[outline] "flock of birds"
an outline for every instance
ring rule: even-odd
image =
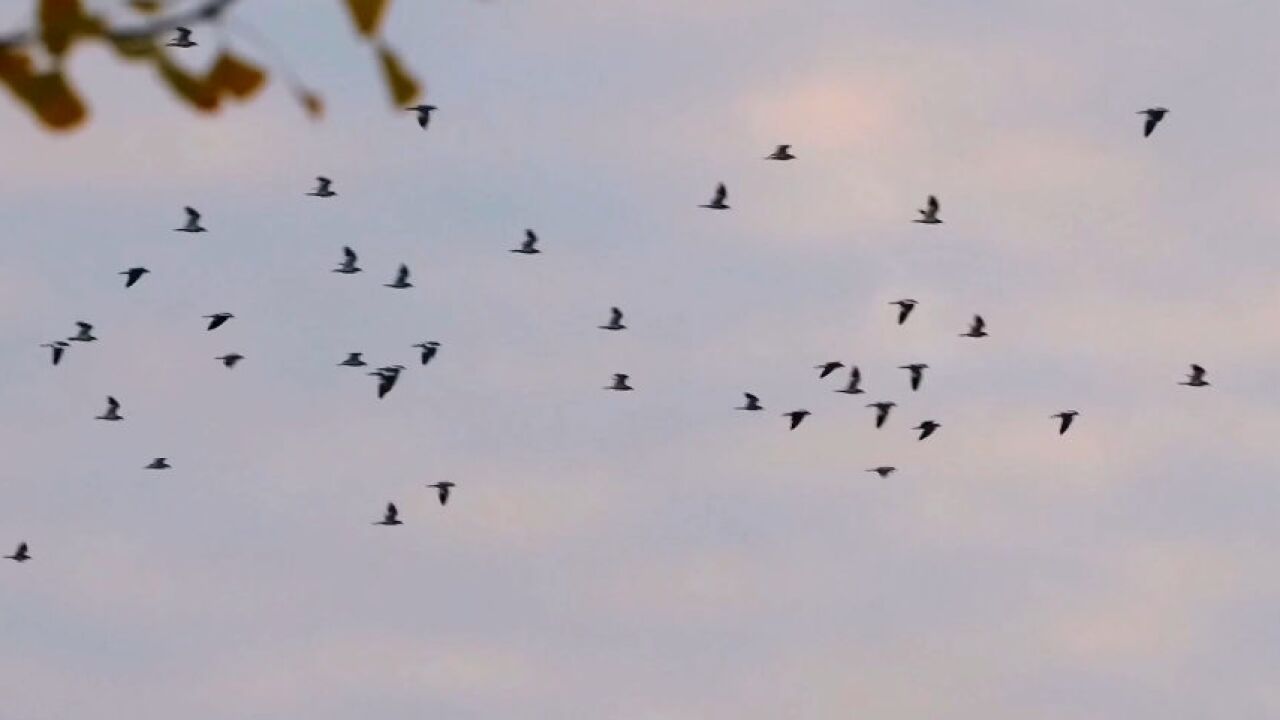
[[[62,363],[73,343],[97,342],[92,323],[80,321],[75,334],[41,345],[51,351],[52,366]],[[406,366],[396,364],[380,367],[367,374],[377,379],[376,396],[382,398],[392,391]],[[942,224],[939,199],[931,194],[913,222],[929,225]],[[342,258],[333,272],[348,275],[362,272],[357,253],[350,247],[342,247]],[[193,207],[185,207],[186,222],[174,231],[189,233],[209,232],[201,223],[202,214]],[[1155,107],[1138,112],[1145,116],[1143,135],[1149,137],[1169,111],[1165,108]],[[837,392],[852,395],[864,394],[860,368],[848,365],[848,380]],[[916,363],[899,366],[907,372],[910,391],[920,391],[928,364]],[[875,410],[874,425],[877,429],[886,426],[896,402],[880,401],[866,405]],[[889,303],[897,308],[896,324],[904,325],[920,303],[906,297]],[[401,263],[392,279],[384,287],[400,290],[412,288],[410,267]],[[538,235],[530,229],[512,253],[530,255],[541,253]],[[718,184],[710,201],[698,207],[714,210],[729,210],[727,186]],[[431,363],[441,348],[438,341],[426,341],[415,344],[422,367]],[[1192,363],[1187,379],[1178,384],[1191,387],[1208,387],[1206,368]],[[331,178],[320,176],[307,196],[330,199],[336,196]],[[622,309],[612,306],[608,320],[597,328],[613,332],[627,330]],[[1081,413],[1066,409],[1049,417],[1057,421],[1058,435],[1066,434]],[[115,422],[124,420],[118,399],[108,396],[105,409],[96,420]],[[989,336],[982,315],[974,315],[968,329],[959,336],[976,340]],[[391,501],[374,525],[395,526],[403,524],[397,506]],[[919,442],[928,439],[943,426],[937,420],[927,419],[914,426]],[[215,331],[236,317],[230,312],[218,312],[204,316],[207,331]],[[440,506],[448,505],[455,483],[443,480],[426,486],[435,490]],[[120,272],[125,278],[125,288],[132,288],[151,271],[139,265]],[[628,373],[616,373],[604,390],[624,392],[633,390]],[[168,46],[183,48],[196,46],[189,29],[180,27]],[[735,409],[751,413],[766,410],[757,394],[744,392],[745,402]],[[435,106],[421,105],[411,107],[422,130],[428,127]],[[815,366],[819,379],[824,379],[847,366],[835,359]],[[802,408],[781,414],[789,420],[789,430],[796,430],[812,412]],[[771,161],[790,161],[797,158],[785,143],[764,158]],[[351,352],[337,365],[343,367],[367,367],[362,352]],[[21,563],[31,559],[28,542],[21,542],[13,553],[4,558]],[[214,358],[230,370],[246,358],[238,353],[228,353]],[[172,468],[166,457],[156,457],[143,469],[164,470]],[[884,465],[866,470],[885,479],[896,471],[897,467]]]

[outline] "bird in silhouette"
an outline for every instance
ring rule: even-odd
[[[143,469],[156,470],[161,470],[170,469],[171,467],[166,458],[162,457],[156,457]]]
[[[760,404],[758,396],[751,393],[744,393],[745,400],[744,405],[737,407],[738,410],[751,411],[759,411],[765,408]]]
[[[819,379],[825,378],[836,370],[845,366],[841,361],[830,361],[814,367],[820,371]]]
[[[239,362],[244,359],[244,356],[238,353],[229,353],[215,358],[223,363],[225,367],[232,368]]]
[[[889,304],[898,306],[899,310],[896,323],[900,325],[904,324],[918,303],[912,299],[902,299],[889,303]]]
[[[188,27],[179,26],[175,28],[177,35],[165,44],[169,47],[186,48],[197,46],[197,43],[191,39],[192,31]]]
[[[25,562],[31,559],[28,549],[28,544],[25,542],[21,542],[17,547],[13,554],[4,556],[6,560],[9,559],[19,563]]]
[[[698,206],[703,208],[720,210],[729,209],[729,207],[725,202],[727,195],[727,190],[724,183],[719,183],[712,200],[709,203]]]
[[[310,196],[326,198],[335,196],[337,193],[331,189],[332,182],[329,178],[322,176],[316,177],[317,187],[306,195]]]
[[[420,360],[422,365],[427,365],[435,356],[439,352],[440,343],[435,341],[429,341],[413,345],[414,348],[420,349]]]
[[[398,380],[400,374],[405,367],[396,365],[381,368],[368,375],[378,377],[377,396],[380,400],[394,387]]]
[[[447,505],[451,493],[451,489],[455,487],[455,483],[448,481],[443,481],[427,485],[437,490],[437,495],[441,506]]]
[[[192,233],[207,232],[207,229],[200,225],[201,214],[195,209],[189,206],[184,207],[187,218],[185,226],[175,229],[175,231]]]
[[[435,105],[419,105],[411,107],[405,109],[416,113],[418,123],[423,130],[427,129],[431,116],[431,112],[437,109]]]
[[[537,254],[541,252],[536,246],[538,241],[538,237],[532,229],[525,229],[525,238],[520,247],[509,250],[513,253],[526,254]]]
[[[872,472],[877,474],[882,480],[888,477],[897,470],[896,467],[890,466],[879,466],[877,467],[868,469],[867,472]]]
[[[603,329],[613,331],[625,330],[627,326],[622,323],[623,315],[622,310],[617,307],[612,307],[610,318],[607,324],[599,326],[599,329]]]
[[[967,332],[960,335],[961,337],[980,338],[985,337],[989,334],[985,330],[985,320],[979,315],[974,315],[973,319]]]
[[[1070,428],[1074,420],[1079,413],[1073,410],[1065,411],[1052,415],[1051,418],[1059,419],[1059,434],[1062,435]]]
[[[940,208],[940,204],[936,196],[930,195],[927,200],[926,208],[918,210],[921,217],[914,220],[915,223],[930,224],[940,224],[944,222],[937,217]]]
[[[107,407],[103,414],[95,417],[95,419],[107,421],[117,421],[125,419],[119,413],[120,403],[113,397],[107,396]]]
[[[897,406],[895,402],[883,401],[866,405],[876,409],[875,427],[878,429],[883,427],[889,416],[891,409]]]
[[[69,345],[67,342],[59,340],[48,343],[42,344],[41,347],[51,348],[51,357],[52,365],[57,366],[62,359]]]
[[[860,370],[856,365],[850,368],[850,375],[846,386],[835,391],[836,392],[847,394],[864,394],[860,386],[861,382],[861,374]]]
[[[920,434],[917,440],[924,440],[933,434],[940,426],[940,424],[931,420],[927,420],[912,429],[919,430]]]
[[[810,411],[801,409],[785,413],[782,415],[789,418],[789,430],[795,430],[805,418],[811,414]]]
[[[1194,387],[1203,387],[1211,384],[1205,378],[1207,372],[1205,368],[1197,364],[1190,364],[1191,371],[1188,375],[1188,379],[1178,384]]]
[[[603,388],[607,390],[620,391],[630,391],[634,389],[628,384],[629,376],[628,374],[614,374],[612,385]]]
[[[927,364],[915,363],[898,368],[908,370],[910,374],[910,386],[913,391],[917,391],[922,383],[923,371],[929,367]]]
[[[337,268],[333,269],[333,272],[345,274],[353,274],[361,272],[361,268],[357,266],[358,256],[350,246],[343,246],[343,259]]]
[[[362,352],[350,352],[344,360],[338,364],[339,366],[354,367],[363,367],[368,364],[362,358]]]
[[[210,321],[207,326],[207,330],[210,331],[214,330],[222,326],[230,319],[234,318],[233,314],[225,312],[220,312],[214,314],[203,316],[202,317]]]
[[[77,334],[68,338],[69,341],[84,342],[92,342],[98,340],[92,333],[94,325],[81,321],[75,323],[78,329]]]
[[[778,145],[775,151],[764,159],[768,160],[785,161],[795,159],[795,156],[790,151],[791,145],[787,144]]]
[[[410,271],[406,264],[401,264],[394,279],[391,283],[384,284],[385,287],[396,289],[403,289],[413,287],[412,283],[408,281],[410,275]]]
[[[1144,123],[1144,137],[1148,137],[1153,133],[1157,126],[1164,118],[1169,111],[1167,108],[1159,107],[1153,107],[1136,113],[1147,116]]]
[[[384,512],[383,519],[372,524],[387,526],[395,526],[404,524],[398,518],[399,513],[395,503],[388,503]]]
[[[126,282],[125,287],[129,288],[136,284],[144,275],[150,272],[146,267],[133,267],[119,273],[126,276]]]

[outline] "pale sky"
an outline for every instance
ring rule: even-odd
[[[354,36],[339,2],[240,2],[233,16],[272,37],[279,55],[327,98],[328,118],[309,122],[279,80],[278,64],[232,33],[233,44],[278,70],[261,97],[212,117],[192,114],[145,70],[94,47],[77,51],[68,70],[94,110],[90,125],[68,136],[47,135],[6,94],[0,102],[0,449],[0,550],[29,540],[34,561],[0,564],[0,716],[3,720],[608,719],[1153,720],[1280,716],[1280,604],[1275,365],[1280,357],[1280,223],[1274,210],[1280,149],[1276,2],[697,0],[396,3],[384,30],[440,108],[427,132],[388,105],[371,49]],[[335,364],[349,351],[410,367],[388,398],[376,400],[373,378]],[[51,368],[41,343],[71,334],[82,319],[102,338]],[[862,367],[867,396],[836,395],[844,375],[818,382],[813,365],[836,359]],[[174,234],[186,203],[203,210],[207,235]],[[909,222],[930,192],[941,197],[943,226]],[[344,244],[360,252],[363,275],[331,274]],[[1172,111],[1149,140],[1136,111],[1156,104]],[[720,180],[729,185],[731,212],[698,210]],[[431,367],[418,368],[412,344],[433,338],[444,345]],[[1208,366],[1212,388],[1178,387],[1190,362]],[[543,255],[510,255],[527,227],[539,231]],[[414,269],[414,290],[383,289],[400,261]],[[902,328],[887,302],[907,295],[922,303]],[[108,393],[121,399],[124,423],[95,422]],[[400,504],[404,527],[372,527],[387,500]],[[613,304],[627,310],[627,332],[598,331]],[[303,197],[319,174],[334,178],[336,199]],[[900,403],[884,430],[873,429],[873,400]],[[987,317],[989,339],[959,339],[974,312]],[[218,32],[204,26],[188,59],[207,58]],[[424,485],[444,479],[458,484],[446,509]],[[153,272],[127,292],[117,272],[135,264]],[[766,413],[734,412],[744,390],[760,394]],[[635,393],[603,392],[613,372],[630,373]],[[1065,437],[1048,416],[1068,408],[1082,415]],[[898,365],[931,365],[917,394]],[[762,161],[777,143],[792,143],[796,162]],[[222,310],[237,318],[210,334],[200,316]],[[794,433],[779,414],[800,407],[814,414]],[[909,428],[927,418],[943,428],[922,444]],[[248,358],[229,372],[212,358],[232,350]],[[882,463],[901,469],[886,481],[864,471]],[[141,470],[153,456],[168,456],[172,471]],[[22,26],[26,14],[6,8],[4,29]]]

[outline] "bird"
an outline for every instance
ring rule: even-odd
[[[93,325],[82,321],[76,322],[78,330],[77,334],[67,338],[69,341],[86,342],[92,342],[98,339],[92,335]]]
[[[162,457],[156,457],[143,469],[156,470],[161,470],[170,469],[171,467],[166,458]]]
[[[317,176],[317,187],[306,195],[317,197],[326,198],[335,196],[337,193],[331,189],[332,182],[329,178],[322,176]]]
[[[861,378],[861,372],[857,366],[853,366],[850,371],[850,376],[847,385],[843,388],[834,391],[846,394],[862,394],[864,391],[860,388]]]
[[[367,364],[362,358],[362,352],[349,352],[344,360],[338,364],[339,366],[354,367],[360,367],[367,366]]]
[[[509,252],[521,254],[539,254],[541,251],[535,246],[538,241],[538,237],[532,229],[525,229],[525,238],[520,247],[512,249]]]
[[[765,408],[760,404],[758,396],[751,393],[747,393],[743,392],[745,400],[744,405],[740,406],[734,409],[748,411],[759,411]]]
[[[425,130],[428,126],[431,112],[437,109],[435,105],[419,105],[411,107],[405,108],[408,111],[412,111],[417,113],[417,121],[421,128]]]
[[[1140,111],[1136,114],[1141,114],[1146,116],[1143,133],[1145,137],[1149,137],[1158,125],[1169,111],[1167,108],[1159,107],[1155,107]]]
[[[770,160],[785,161],[795,159],[795,156],[790,151],[791,145],[788,144],[778,145],[775,151],[764,159]]]
[[[207,232],[207,229],[200,225],[201,214],[195,209],[189,206],[184,207],[187,217],[184,227],[176,228],[175,231],[192,233]]]
[[[384,515],[382,520],[374,523],[375,525],[394,526],[404,524],[398,518],[398,509],[394,503],[388,503],[385,510]]]
[[[790,430],[796,429],[806,417],[810,415],[810,411],[802,409],[784,413],[783,416],[790,418]]]
[[[1051,418],[1060,419],[1059,432],[1060,435],[1065,434],[1072,424],[1075,418],[1079,413],[1073,410],[1068,410],[1052,415]]]
[[[613,375],[613,381],[611,385],[603,388],[607,390],[620,391],[631,391],[634,389],[628,384],[629,376],[630,375],[618,373]]]
[[[103,414],[94,419],[109,421],[117,421],[125,419],[118,412],[120,404],[114,397],[107,396],[107,407]]]
[[[405,367],[396,365],[380,368],[369,375],[378,377],[377,397],[381,399],[394,387],[400,374]]]
[[[926,420],[914,428],[913,429],[922,431],[917,440],[924,440],[934,433],[940,426],[940,424],[931,420]]]
[[[214,314],[203,316],[204,319],[208,319],[210,321],[207,327],[208,332],[214,330],[222,326],[230,319],[234,318],[233,314],[225,312],[220,312]]]
[[[401,264],[393,282],[384,284],[385,287],[396,289],[403,289],[413,287],[412,283],[408,282],[410,271],[406,264]]]
[[[1207,372],[1205,368],[1197,364],[1190,364],[1191,371],[1185,381],[1178,384],[1194,387],[1203,387],[1211,384],[1205,378]]]
[[[219,356],[215,358],[223,363],[225,367],[232,368],[239,362],[244,359],[244,356],[238,353],[233,352],[222,356]]]
[[[19,563],[25,562],[31,559],[31,557],[28,551],[28,544],[25,542],[21,542],[17,547],[13,554],[4,556],[6,560],[9,559]]]
[[[836,370],[845,366],[841,361],[830,361],[814,367],[820,371],[819,379],[825,378]]]
[[[46,347],[51,349],[51,359],[54,366],[59,364],[69,346],[67,342],[59,340],[48,343],[42,344],[41,347]]]
[[[877,412],[875,422],[876,429],[883,427],[889,416],[891,409],[897,405],[893,402],[883,401],[866,405],[870,407],[876,408]]]
[[[412,346],[421,350],[420,357],[421,364],[425,366],[430,362],[439,351],[440,343],[435,341],[426,341]]]
[[[897,321],[898,326],[904,324],[918,303],[916,300],[908,298],[894,301],[889,304],[898,306],[899,309]]]
[[[626,325],[622,324],[623,314],[622,310],[617,307],[611,307],[611,315],[607,324],[599,326],[597,328],[613,331],[618,331],[626,329]]]
[[[960,334],[961,337],[980,338],[985,337],[989,334],[985,330],[985,321],[981,315],[974,315],[969,330],[965,333]]]
[[[126,276],[126,282],[125,287],[129,288],[136,284],[144,275],[150,272],[147,268],[139,266],[140,267],[133,267],[119,273]]]
[[[720,210],[729,209],[729,207],[725,202],[727,195],[727,190],[724,183],[719,183],[712,200],[709,203],[698,206],[703,208]]]
[[[439,501],[442,506],[447,505],[452,489],[456,484],[447,480],[427,485],[427,487],[436,488]]]
[[[914,222],[925,224],[941,224],[943,221],[936,216],[941,208],[936,196],[930,195],[927,200],[926,208],[918,210],[921,216],[920,218],[914,220]]]
[[[192,31],[186,27],[179,26],[175,28],[178,35],[165,44],[169,47],[186,48],[197,46],[197,43],[191,39]]]
[[[882,479],[886,478],[897,470],[897,468],[892,466],[880,466],[868,469],[867,472],[872,472],[877,474]]]
[[[333,272],[345,274],[353,274],[361,272],[363,270],[357,266],[358,256],[349,246],[343,246],[343,259],[337,268],[333,269]]]
[[[910,386],[913,391],[917,391],[921,384],[923,376],[923,371],[929,367],[927,364],[918,363],[915,363],[904,366],[900,366],[900,369],[905,369],[910,371]]]

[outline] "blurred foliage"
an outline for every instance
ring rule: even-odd
[[[270,72],[232,49],[226,38],[230,33],[199,33],[200,26],[224,24],[225,14],[238,0],[205,0],[168,15],[169,0],[128,0],[123,4],[138,17],[133,26],[113,26],[102,16],[87,12],[81,0],[36,0],[35,29],[0,37],[0,82],[45,128],[64,132],[82,126],[89,117],[88,107],[66,73],[65,57],[81,42],[105,42],[121,60],[150,65],[177,98],[200,113],[217,112],[224,101],[248,102],[268,84]],[[373,49],[393,106],[398,108],[417,100],[423,92],[421,85],[381,36],[380,30],[392,0],[343,0],[356,33]],[[182,51],[165,47],[180,25],[194,28],[198,41],[217,37],[220,43],[211,66],[199,73],[176,61]],[[303,110],[314,119],[323,116],[324,104],[321,95],[296,80],[290,68],[279,68]]]

